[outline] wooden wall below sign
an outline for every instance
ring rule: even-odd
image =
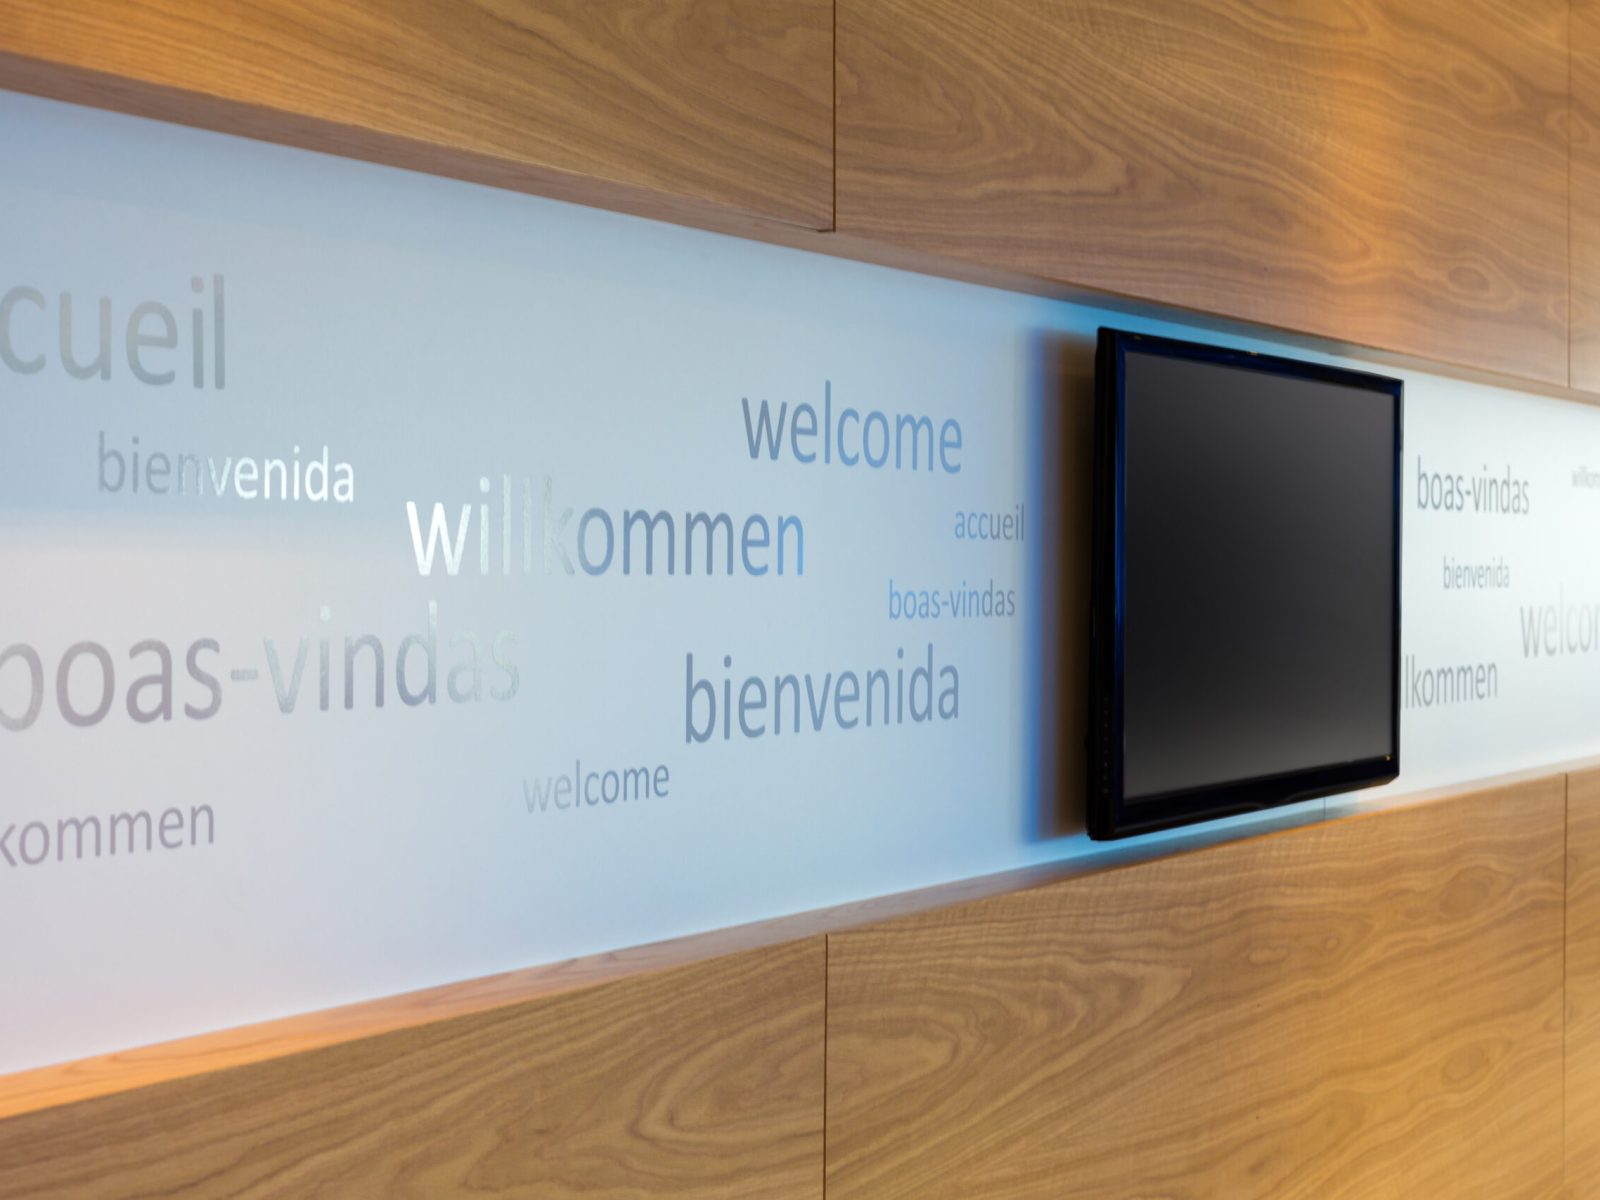
[[[824,942],[810,938],[277,1058],[0,1120],[0,1195],[10,1200],[148,1200],[153,1197],[308,1198],[504,1197],[549,1200],[639,1197],[748,1197],[752,1200],[818,1200],[821,1189]]]
[[[1565,774],[1509,780],[1392,809],[1108,868],[1069,864],[842,907],[327,1014],[320,1043],[316,1015],[0,1080],[0,1196],[38,1200],[197,1197],[795,1197],[882,1200],[1149,1200],[1553,1200],[1561,1194],[1566,1136],[1568,1200],[1600,1196],[1600,953],[1593,945],[1600,927],[1600,769],[1573,776],[1570,836]]]
[[[830,936],[828,976],[828,1200],[1336,1200],[1551,1199],[1561,1189],[1564,784],[1559,777],[1437,804],[1297,830]]]
[[[1600,1197],[1600,770],[1570,775],[1567,855],[1566,964],[1566,1142],[1569,1200]]]

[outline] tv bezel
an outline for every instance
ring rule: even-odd
[[[1390,782],[1400,774],[1402,457],[1403,453],[1403,383],[1398,379],[1362,371],[1103,327],[1098,334],[1095,380],[1093,529],[1091,582],[1089,783],[1086,810],[1088,834],[1095,840],[1112,840],[1253,812]],[[1380,393],[1393,398],[1393,480],[1392,645],[1390,681],[1391,753],[1373,758],[1312,765],[1292,771],[1196,786],[1126,801],[1123,790],[1123,676],[1125,635],[1122,600],[1126,591],[1125,502],[1125,359],[1130,352],[1185,360],[1221,368],[1238,369]]]

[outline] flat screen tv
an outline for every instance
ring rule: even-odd
[[[1389,782],[1399,771],[1399,699],[1402,383],[1373,374],[1102,328],[1097,345],[1088,831],[1096,839],[1118,838]]]

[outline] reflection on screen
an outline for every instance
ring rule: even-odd
[[[1131,351],[1125,357],[1124,796],[1132,802],[1176,791],[1393,754],[1395,399],[1382,392]]]

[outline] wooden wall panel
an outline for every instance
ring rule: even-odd
[[[1568,1197],[1572,1200],[1600,1199],[1600,769],[1569,776],[1568,807],[1566,1037],[1566,1140]]]
[[[1576,388],[1600,393],[1600,0],[1572,0],[1571,19],[1571,324],[1571,385]]]
[[[1557,384],[1567,383],[1567,0],[1367,0],[1273,6],[1240,0],[838,0],[837,223],[838,232],[1004,270]]]
[[[1480,1200],[1548,1200],[1561,1191],[1564,781],[1559,777],[1190,853],[829,937],[827,1196],[831,1200],[1152,1200]]]
[[[830,0],[345,0],[334,3],[267,3],[245,0],[8,0],[0,9],[0,86],[536,192],[685,220],[710,211],[748,214],[817,229],[832,223],[832,8]]]
[[[510,1200],[629,1200],[636,1197],[818,1199],[822,1185],[824,939],[814,937],[282,1058],[21,1115],[0,1122],[0,1195],[10,1200],[155,1198],[482,1197]]]

